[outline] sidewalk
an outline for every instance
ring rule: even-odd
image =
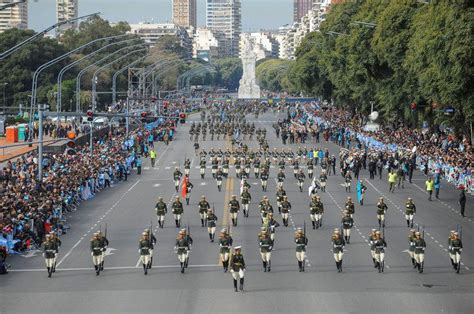
[[[5,148],[1,148],[0,151],[0,163],[2,163],[12,159],[15,159],[24,154],[37,149],[37,144],[33,144],[31,148],[26,144],[24,145]],[[12,145],[13,143],[7,143],[5,138],[0,138],[0,146],[3,146]],[[53,139],[50,137],[45,135],[44,139],[45,141]],[[22,144],[22,142],[18,142],[13,144]],[[50,142],[45,144],[46,146],[50,143],[54,143],[55,142]]]

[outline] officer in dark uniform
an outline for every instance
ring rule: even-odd
[[[267,228],[264,227],[263,226],[259,235],[259,240],[260,252],[263,264],[264,272],[270,272],[271,270],[271,254],[273,247],[273,242],[268,232]]]
[[[216,223],[218,219],[214,212],[209,208],[207,212],[207,216],[206,217],[207,223],[206,223],[208,230],[210,241],[211,242],[213,243],[214,241],[216,225]]]
[[[405,218],[407,223],[407,227],[409,227],[413,228],[414,214],[415,216],[416,211],[416,207],[412,200],[412,198],[408,198],[408,199],[405,205]]]
[[[157,215],[157,219],[159,227],[162,228],[164,227],[164,219],[167,212],[167,204],[164,202],[162,197],[159,197],[158,200],[157,204],[156,202],[155,208]]]
[[[241,253],[241,246],[237,246],[234,248],[234,252],[230,260],[230,264],[231,272],[233,278],[234,288],[235,292],[237,292],[237,279],[240,279],[240,287],[239,287],[241,292],[244,292],[244,275],[246,268],[243,256]]]
[[[45,257],[46,268],[47,266],[48,275],[49,279],[52,276],[54,264],[55,254],[56,254],[57,246],[55,242],[51,240],[51,235],[47,234],[49,235],[46,235],[46,241],[44,242],[43,255],[44,259]]]
[[[91,255],[93,260],[94,268],[95,266],[96,276],[100,275],[102,260],[102,251],[104,250],[103,243],[100,238],[99,232],[95,232],[90,244]]]
[[[180,201],[180,197],[178,196],[176,196],[175,200],[172,205],[172,212],[174,216],[176,226],[178,229],[181,225],[181,217],[184,211],[182,202]]]
[[[383,197],[380,197],[379,201],[377,205],[377,216],[379,227],[385,227],[385,214],[388,208],[385,202],[384,201]]]
[[[151,248],[151,241],[150,241],[148,233],[144,232],[143,232],[139,242],[139,249],[138,251],[140,255],[140,259],[142,263],[144,271],[144,274],[147,275],[149,267],[150,269],[151,267],[151,256],[150,252]]]
[[[458,232],[453,232],[451,236],[448,241],[448,247],[449,251],[448,252],[451,259],[453,268],[456,270],[456,273],[459,273],[461,265],[461,254],[463,247],[462,241],[460,237]]]
[[[175,248],[176,253],[178,254],[178,258],[180,262],[181,269],[181,273],[184,273],[185,268],[189,267],[188,266],[189,257],[189,253],[191,249],[191,246],[193,242],[191,237],[190,236],[186,234],[186,229],[181,229],[183,230],[180,230],[176,239]]]
[[[342,265],[344,252],[345,242],[340,233],[339,229],[335,229],[333,234],[332,237],[332,241],[333,251],[334,257],[338,271],[338,272],[342,272]]]
[[[282,203],[285,195],[286,197],[286,192],[282,186],[279,186],[276,193],[277,205],[279,213],[281,213],[281,201]]]
[[[355,213],[355,206],[353,202],[352,201],[351,197],[347,197],[347,202],[345,204],[345,210],[349,213],[351,218],[353,218],[353,216]]]
[[[310,205],[310,216],[312,223],[313,229],[317,229],[322,226],[322,216],[324,212],[324,206],[322,202],[321,201],[319,196],[315,195],[312,199]]]
[[[206,166],[206,159],[205,157],[201,157],[200,164],[200,174],[202,179],[204,179]]]
[[[299,272],[304,272],[306,247],[308,243],[308,240],[303,231],[301,228],[298,228],[295,234],[296,252],[296,258],[298,262]]]
[[[231,247],[233,243],[233,239],[232,238],[229,234],[227,229],[223,228],[221,231],[219,239],[220,252],[220,256],[224,271],[225,272],[227,272],[229,265],[229,260]]]
[[[232,199],[229,202],[228,207],[229,205],[229,210],[232,221],[233,226],[237,226],[237,223],[238,213],[240,210],[240,205],[237,199],[236,200],[236,195],[232,195]]]
[[[354,223],[353,219],[350,215],[350,213],[346,210],[342,218],[341,223],[342,224],[344,240],[348,243],[346,244],[350,244],[350,233]]]
[[[207,220],[207,213],[210,208],[210,205],[205,196],[203,195],[202,197],[201,195],[201,199],[198,205],[199,207],[199,213],[201,221],[201,225],[203,228],[206,224]]]
[[[109,242],[105,235],[100,231],[97,233],[99,234],[99,238],[101,242],[102,248],[102,257],[101,261],[100,270],[103,271],[104,269],[104,265],[106,253],[106,250],[109,244]]]
[[[241,194],[241,201],[243,209],[244,217],[248,217],[249,213],[249,205],[252,198],[251,199],[251,195],[248,189],[249,188],[244,188],[244,189]]]
[[[426,248],[426,244],[420,232],[417,231],[415,234],[414,245],[415,248],[414,253],[414,257],[416,264],[416,266],[421,274],[423,272],[424,264],[424,253]]]
[[[379,273],[384,272],[384,261],[385,249],[387,246],[387,244],[380,231],[376,231],[375,234],[376,238],[374,242],[375,250],[375,255],[376,265],[379,271]]]

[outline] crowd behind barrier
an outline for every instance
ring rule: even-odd
[[[397,129],[383,128],[376,132],[365,131],[358,120],[353,118],[349,112],[333,108],[329,110],[323,110],[318,102],[303,106],[298,105],[288,112],[293,121],[298,122],[294,129],[307,128],[311,132],[315,131],[327,135],[329,130],[331,135],[335,137],[334,141],[348,148],[353,144],[358,148],[373,151],[379,151],[391,153],[398,153],[406,156],[416,154],[416,164],[418,169],[426,174],[440,175],[449,182],[470,193],[474,193],[474,180],[472,171],[474,167],[474,156],[469,138],[465,136],[461,139],[443,132],[430,132],[417,129],[401,128]]]

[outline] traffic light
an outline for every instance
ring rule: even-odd
[[[71,156],[76,154],[76,149],[75,151],[76,145],[75,141],[76,137],[76,133],[73,131],[69,131],[67,134],[67,141],[66,146],[67,146],[66,150],[66,154]]]
[[[93,122],[94,118],[94,116],[93,111],[89,109],[87,112],[87,121],[89,122]]]
[[[186,121],[185,122],[186,117],[186,114],[184,113],[180,113],[179,116],[181,125],[182,123],[183,125]]]
[[[410,104],[410,107],[412,111],[415,111],[417,107],[417,106],[416,102],[414,102]]]
[[[141,115],[141,122],[145,123],[147,120],[148,113],[146,112],[142,112]]]

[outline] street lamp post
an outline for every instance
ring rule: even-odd
[[[6,96],[5,92],[6,86],[9,84],[5,82],[3,84],[3,106],[5,109],[6,105]]]

